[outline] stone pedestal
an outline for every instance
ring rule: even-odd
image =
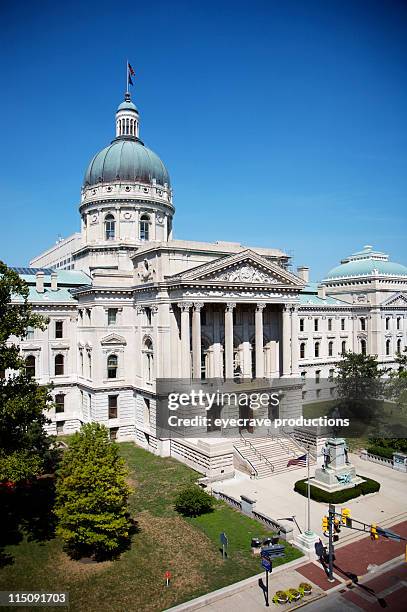
[[[310,532],[306,531],[301,534],[295,535],[294,542],[296,546],[312,559],[316,559],[315,547],[315,543],[319,541],[320,537],[318,535],[311,531]]]
[[[311,484],[327,491],[332,492],[352,487],[364,481],[356,475],[355,467],[347,461],[347,453],[345,440],[341,438],[330,438],[326,443],[324,450],[324,466],[315,470],[315,477],[311,480]]]

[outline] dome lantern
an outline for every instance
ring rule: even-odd
[[[116,113],[116,138],[128,137],[139,138],[139,114],[137,108],[131,100],[130,92],[125,92],[125,100],[119,106]]]

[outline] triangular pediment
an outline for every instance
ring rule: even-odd
[[[118,334],[112,333],[108,335],[101,339],[101,344],[104,346],[122,345],[126,345],[126,339],[122,336]]]
[[[201,265],[170,278],[182,281],[192,281],[213,284],[263,285],[290,286],[302,287],[306,284],[302,279],[276,264],[250,250],[246,250],[240,253],[220,258],[207,264]]]
[[[403,293],[398,293],[391,296],[385,300],[382,304],[382,305],[389,306],[407,306],[407,295]]]

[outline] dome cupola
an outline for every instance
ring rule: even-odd
[[[135,105],[131,100],[130,93],[126,92],[124,101],[119,106],[116,113],[116,137],[130,136],[138,138],[139,134],[139,114]]]

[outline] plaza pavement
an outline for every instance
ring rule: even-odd
[[[306,530],[307,499],[293,491],[294,483],[300,479],[307,477],[307,468],[302,468],[258,480],[251,480],[249,476],[240,472],[232,479],[211,484],[213,489],[227,493],[239,500],[241,495],[245,495],[256,500],[255,509],[270,516],[273,520],[295,515],[301,528]],[[382,465],[365,461],[355,454],[350,454],[350,460],[355,466],[358,474],[377,480],[382,486],[378,493],[360,497],[342,504],[338,505],[338,509],[345,506],[351,509],[352,517],[369,524],[376,523],[385,527],[403,521],[407,516],[407,474],[396,471]],[[327,504],[311,501],[311,529],[321,536],[321,526],[322,518],[327,512]],[[362,537],[359,532],[344,528],[341,532],[339,545]],[[294,525],[294,536],[299,532]],[[311,476],[315,470],[311,467]]]

